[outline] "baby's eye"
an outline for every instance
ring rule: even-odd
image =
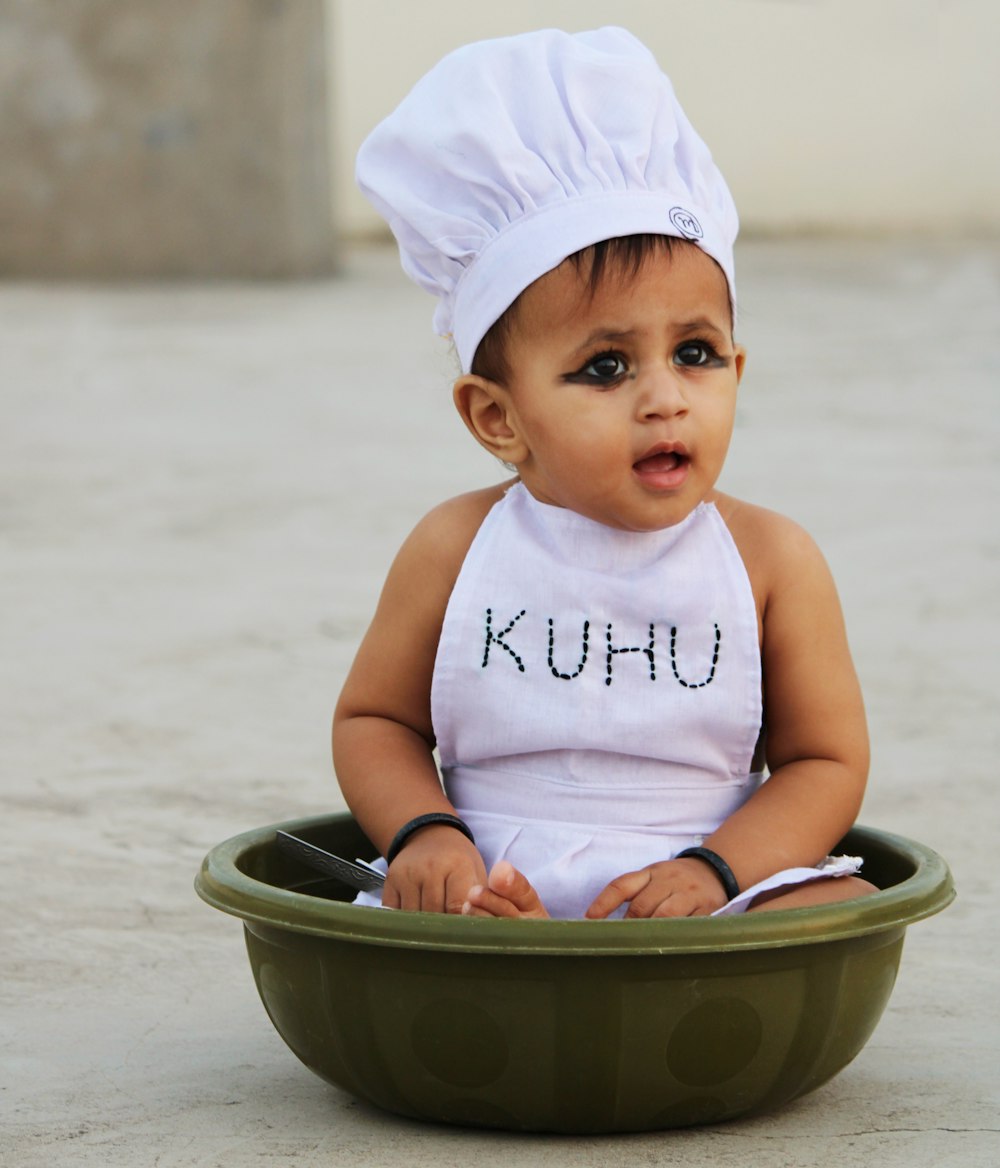
[[[606,352],[598,355],[590,360],[569,378],[574,381],[598,385],[611,385],[624,378],[629,370],[625,358],[618,352]]]
[[[719,355],[711,345],[703,341],[690,341],[682,344],[675,352],[674,359],[676,364],[688,367],[702,366],[720,363]]]

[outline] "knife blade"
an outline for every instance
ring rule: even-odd
[[[276,833],[278,847],[283,853],[292,856],[315,870],[338,879],[356,890],[370,892],[380,891],[386,881],[382,874],[363,861],[353,863],[279,829]]]

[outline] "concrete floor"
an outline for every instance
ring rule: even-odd
[[[0,286],[2,791],[2,1164],[20,1168],[293,1164],[671,1165],[992,1168],[999,1162],[1000,936],[995,928],[1000,562],[996,515],[1000,363],[1000,243],[759,242],[741,246],[742,338],[751,350],[736,439],[723,486],[798,517],[824,545],[840,584],[870,713],[875,767],[862,820],[930,843],[952,863],[960,898],[945,914],[909,929],[899,983],[883,1021],[859,1058],[828,1086],[771,1116],[711,1128],[618,1138],[529,1137],[423,1126],[375,1111],[315,1079],[279,1041],[255,995],[237,923],[197,901],[191,883],[203,854],[219,840],[249,827],[341,806],[328,764],[328,715],[390,558],[407,529],[438,498],[500,477],[453,417],[448,386],[453,366],[429,332],[430,301],[404,281],[388,251],[354,252],[342,279],[309,285],[110,288]]]

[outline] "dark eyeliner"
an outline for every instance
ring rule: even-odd
[[[613,387],[626,378],[633,375],[628,371],[626,358],[621,353],[615,350],[602,350],[585,360],[575,372],[564,375],[563,380],[570,383],[589,385],[599,388]],[[615,360],[622,368],[616,373],[606,376],[587,372],[599,363],[609,359]]]
[[[675,363],[681,367],[691,369],[726,367],[729,363],[729,358],[720,354],[713,343],[703,338],[693,337],[677,345],[674,354]],[[706,360],[693,364],[677,361],[678,354],[689,348],[699,348],[704,352]]]

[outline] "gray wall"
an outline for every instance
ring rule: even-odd
[[[628,26],[653,48],[733,187],[745,231],[898,231],[971,234],[1000,232],[1000,156],[995,125],[1000,108],[1000,73],[992,59],[1000,36],[1000,5],[994,0],[618,0],[504,0],[504,4],[435,0],[0,0],[0,277],[253,277],[322,275],[334,268],[334,234],[364,235],[384,228],[353,186],[353,159],[362,137],[441,55],[464,41],[549,25],[580,29],[617,21]]]
[[[1000,39],[999,0],[503,0],[502,4],[457,0],[335,0],[331,44],[338,152],[336,198],[340,223],[351,232],[370,232],[379,222],[352,184],[353,157],[364,135],[446,51],[472,40],[554,25],[572,31],[623,24],[648,44],[672,80],[689,117],[708,143],[735,194],[745,233],[794,231],[962,234],[1000,233],[1000,69],[995,62]]]
[[[171,276],[210,277],[304,276],[329,272],[333,261],[324,2],[315,0],[0,0],[0,274],[17,276],[120,277]]]

